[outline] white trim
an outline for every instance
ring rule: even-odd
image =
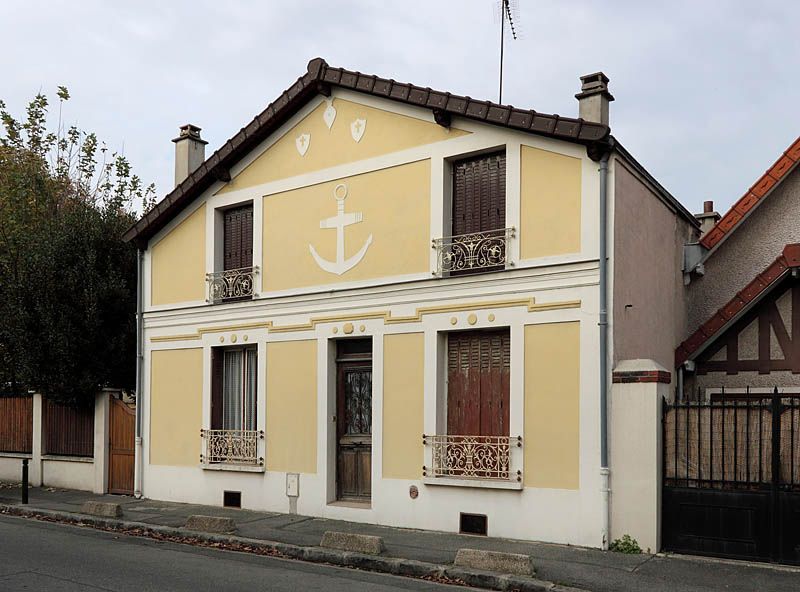
[[[94,463],[94,457],[84,457],[64,455],[52,454],[44,454],[40,457],[43,461],[47,460],[64,461],[68,462],[89,463]]]
[[[235,464],[212,464],[202,463],[198,465],[202,469],[208,471],[225,471],[247,473],[265,473],[266,471],[265,467],[261,466],[233,465]]]
[[[0,452],[0,458],[12,458],[21,459],[32,459],[33,456],[32,453],[27,453],[5,452]]]
[[[515,481],[495,480],[463,479],[438,477],[423,477],[422,482],[427,485],[451,487],[465,487],[483,489],[501,489],[521,491],[524,489],[523,483]]]

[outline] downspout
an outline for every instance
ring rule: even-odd
[[[136,387],[135,448],[134,497],[142,498],[143,451],[142,424],[144,398],[143,393],[143,368],[144,364],[143,341],[143,265],[144,257],[143,252],[140,247],[137,251],[137,289],[136,332]]]
[[[598,321],[600,341],[600,461],[602,517],[602,549],[607,551],[609,543],[610,499],[609,479],[610,473],[608,458],[608,312],[607,292],[608,282],[607,226],[608,222],[607,204],[608,198],[608,162],[610,153],[610,149],[604,152],[599,164],[599,204],[600,212],[599,235],[599,317]]]

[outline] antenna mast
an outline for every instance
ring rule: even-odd
[[[512,10],[512,0],[500,0],[500,23],[501,27],[500,46],[499,92],[499,97],[498,102],[502,104],[503,80],[504,54],[504,33],[506,20],[508,20],[513,40],[517,40],[517,32],[514,18],[518,13],[515,0]]]

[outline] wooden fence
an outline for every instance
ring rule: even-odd
[[[90,457],[94,455],[94,407],[76,408],[60,405],[44,398],[42,406],[43,410],[42,426],[43,446],[43,454]]]
[[[0,397],[0,452],[26,453],[30,454],[32,450],[33,430],[33,399],[30,395],[26,397]]]

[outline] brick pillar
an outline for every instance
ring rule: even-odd
[[[662,414],[663,401],[669,396],[671,373],[653,360],[627,360],[619,363],[613,372],[610,420],[611,516],[611,541],[628,534],[638,541],[643,550],[659,551],[661,540]]]

